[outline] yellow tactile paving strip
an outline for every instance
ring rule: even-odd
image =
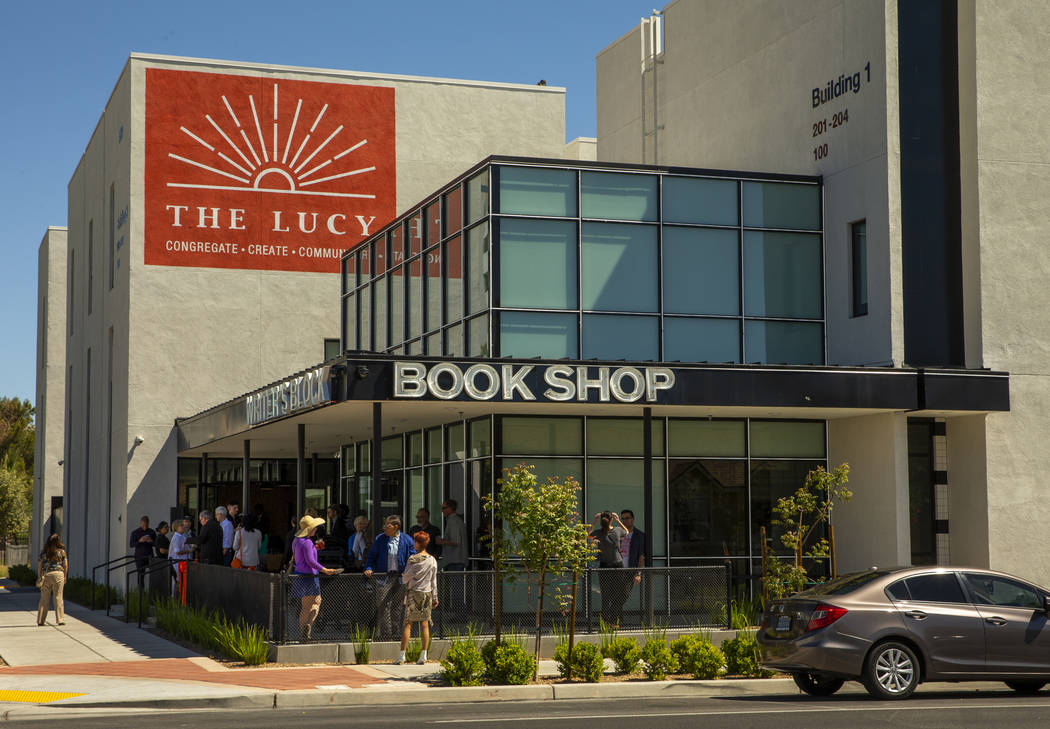
[[[42,691],[18,690],[0,690],[0,702],[6,702],[29,703],[41,704],[85,695],[81,693],[54,692]]]

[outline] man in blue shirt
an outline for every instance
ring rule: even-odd
[[[364,572],[365,578],[372,578],[374,572],[381,573],[375,577],[375,589],[377,604],[377,621],[376,632],[377,638],[386,639],[397,637],[401,631],[403,623],[403,594],[401,575],[405,570],[409,557],[415,554],[414,541],[410,536],[401,532],[401,519],[396,514],[386,517],[382,534],[378,536],[368,552]]]

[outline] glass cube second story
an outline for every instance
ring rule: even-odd
[[[342,264],[342,333],[344,349],[414,355],[728,363],[823,364],[825,360],[822,195],[820,178],[492,157],[343,256]]]

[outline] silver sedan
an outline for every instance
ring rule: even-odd
[[[956,567],[912,567],[895,569],[878,569],[845,575],[769,605],[758,634],[763,667],[792,674],[799,688],[813,696],[830,696],[848,680],[859,680],[873,697],[885,699],[906,699],[922,681],[1000,680],[1020,693],[1037,693],[1050,679],[1050,592],[1024,580],[991,570]]]

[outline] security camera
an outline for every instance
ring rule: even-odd
[[[142,444],[145,440],[145,438],[141,435],[136,435],[134,439],[134,444],[137,446]]]

